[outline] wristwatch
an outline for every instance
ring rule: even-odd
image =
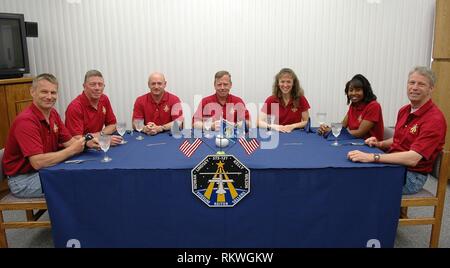
[[[380,154],[376,153],[374,155],[373,153],[374,162],[379,162],[380,160]]]
[[[85,138],[85,142],[84,149],[86,151],[88,149],[87,142],[93,139],[94,138],[92,134],[91,133],[87,133],[84,137]]]

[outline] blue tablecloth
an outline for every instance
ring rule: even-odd
[[[83,247],[174,247],[181,248],[204,247],[366,247],[368,241],[377,241],[384,247],[392,247],[395,239],[405,168],[397,165],[353,163],[345,158],[348,151],[357,149],[375,153],[377,149],[364,146],[353,146],[349,140],[340,140],[341,146],[330,146],[331,142],[315,134],[298,131],[288,134],[280,134],[278,147],[270,150],[258,150],[249,157],[239,144],[227,148],[226,152],[235,156],[251,170],[251,192],[233,208],[209,208],[192,193],[190,173],[193,167],[216,150],[213,140],[204,139],[204,143],[191,158],[187,158],[180,152],[179,147],[183,140],[174,138],[165,133],[138,141],[133,136],[127,135],[128,144],[112,147],[107,154],[114,160],[108,163],[100,163],[103,152],[89,151],[73,159],[97,159],[79,164],[61,164],[41,170],[40,174],[49,209],[55,247],[65,247],[68,241],[75,241]]]

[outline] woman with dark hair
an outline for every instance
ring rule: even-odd
[[[258,126],[262,128],[274,129],[281,132],[288,133],[297,128],[304,128],[308,122],[309,118],[309,114],[308,111],[310,107],[308,102],[304,96],[304,92],[301,86],[298,78],[294,71],[288,68],[283,68],[275,77],[272,89],[272,95],[267,98],[261,110],[258,121]],[[268,118],[272,118],[275,120],[268,120]]]
[[[384,127],[381,106],[376,100],[377,98],[373,92],[369,81],[362,74],[356,74],[351,80],[346,83],[345,92],[347,99],[347,104],[350,104],[348,112],[342,122],[343,126],[347,128],[350,134],[358,138],[364,138],[375,137],[379,140],[383,140]],[[331,128],[325,125],[321,125],[318,130],[319,135],[329,132]]]

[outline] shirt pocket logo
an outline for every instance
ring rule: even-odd
[[[419,127],[416,123],[410,130],[410,132],[409,130],[410,134],[415,135],[418,133]]]

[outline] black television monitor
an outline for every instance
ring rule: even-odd
[[[22,77],[24,73],[29,73],[29,65],[26,35],[25,23],[23,14],[4,13],[0,13],[0,79]]]

